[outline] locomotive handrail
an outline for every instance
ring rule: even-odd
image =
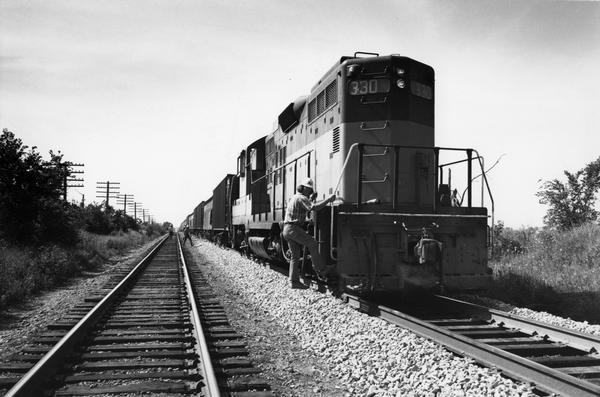
[[[307,176],[310,177],[310,156],[313,151],[314,150],[310,150],[305,153],[267,173],[254,181],[251,180],[251,184],[257,183],[261,180],[270,176],[291,164],[294,164],[294,184],[296,184],[297,174],[297,161],[307,156],[309,158],[307,166]],[[285,204],[286,172],[283,173],[282,190],[282,219],[284,216]],[[273,219],[275,219],[275,212],[277,209],[275,204],[276,196],[276,190],[274,185],[273,188],[273,198],[272,211]]]
[[[368,101],[370,100],[365,99],[365,97],[361,97],[361,101],[360,99],[361,104],[382,104],[387,102],[388,97],[386,96],[381,100],[374,100]]]
[[[495,215],[494,210],[495,212],[494,204],[495,206],[494,200],[487,178],[483,163],[483,159],[477,150],[473,149],[473,150],[477,156],[478,161],[480,165],[482,178],[485,182],[486,189],[487,189],[491,204],[491,234],[490,232],[491,240],[491,253],[493,256],[494,250],[494,235]]]
[[[262,179],[267,178],[267,177],[284,168],[291,164],[296,162],[302,158],[308,155],[313,151],[311,150],[290,161],[274,169],[270,172],[253,181],[251,181],[251,185],[258,182]]]
[[[361,182],[366,184],[370,183],[382,183],[386,182],[389,178],[389,174],[387,173],[385,173],[383,178],[378,180],[364,180]]]
[[[465,160],[460,160],[443,164],[437,166],[441,169],[443,167],[451,165],[459,164],[468,161],[468,159],[463,159]],[[471,159],[479,159],[480,157],[479,155],[473,158]],[[474,148],[473,150],[475,151]]]
[[[388,72],[390,67],[386,66],[385,67],[382,71],[366,72],[363,71],[365,70],[363,67],[362,71],[363,70],[362,76],[364,77],[381,76],[385,76]]]
[[[386,146],[384,151],[381,153],[373,153],[363,154],[363,157],[378,157],[387,155],[387,154],[389,151],[389,146]]]
[[[435,179],[434,212],[436,208],[438,191],[438,169],[449,164],[445,164],[441,166],[438,163],[440,151],[458,151],[467,152],[468,159],[462,161],[468,161],[468,207],[471,207],[472,182],[471,177],[471,163],[474,159],[478,160],[483,180],[485,184],[491,204],[491,219],[492,223],[491,230],[491,237],[492,254],[494,240],[493,235],[495,216],[494,201],[484,168],[481,156],[476,149],[466,148],[432,147],[422,146],[402,145],[367,144],[363,143],[355,143],[350,146],[341,170],[340,175],[333,191],[334,193],[339,194],[339,187],[352,153],[356,148],[359,152],[359,156],[358,161],[359,165],[358,180],[357,205],[360,209],[362,198],[362,165],[363,154],[361,150],[365,147],[383,147],[387,150],[390,146],[394,148],[396,157],[399,149],[420,149],[433,150],[435,157]],[[334,226],[334,205],[331,203],[330,230],[330,259],[337,260],[334,254],[333,234]],[[395,209],[396,201],[396,194],[394,190],[393,195],[393,204]],[[396,168],[394,171],[394,183],[396,184]],[[473,159],[472,155],[473,151],[476,155]],[[360,125],[363,128],[364,123]],[[395,191],[397,186],[394,186]]]
[[[361,123],[360,127],[362,131],[374,131],[383,130],[390,126],[390,122],[386,120],[383,126],[381,127],[371,127],[367,128],[366,125],[365,121]],[[386,146],[384,145],[376,145],[379,146]]]
[[[369,147],[378,147],[389,148],[391,147],[401,149],[424,149],[438,151],[442,150],[449,151],[462,151],[473,150],[479,158],[480,156],[475,149],[461,148],[437,147],[422,146],[410,145],[398,145],[372,144],[358,143],[358,142],[351,145],[349,149],[342,167],[334,192],[338,191],[342,178],[344,174],[352,153],[358,146]],[[487,185],[487,178],[484,178],[486,182]],[[481,167],[481,161],[480,164]]]
[[[360,58],[356,55],[362,54],[363,55],[372,55],[376,57],[379,57],[379,53],[369,52],[360,51],[356,51],[354,54],[354,58]]]

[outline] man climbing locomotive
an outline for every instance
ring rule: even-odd
[[[309,198],[317,195],[314,192],[314,184],[312,178],[306,178],[297,188],[297,193],[289,199],[286,210],[284,222],[283,235],[287,242],[291,251],[291,258],[289,268],[289,281],[292,288],[300,288],[298,270],[298,266],[302,252],[302,247],[305,246],[310,253],[313,268],[320,279],[324,278],[333,270],[335,266],[327,266],[325,260],[319,252],[317,241],[305,231],[303,226],[307,219],[308,213],[313,210],[317,211],[329,203],[335,201],[336,195],[332,194],[328,198],[316,203],[312,202]]]

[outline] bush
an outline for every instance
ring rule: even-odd
[[[518,229],[514,229],[509,227],[505,227],[503,221],[496,222],[494,229],[494,254],[492,259],[496,259],[509,256],[521,254],[525,252],[530,248],[538,233],[538,229],[534,227],[530,227]]]
[[[149,223],[144,224],[144,226],[146,233],[148,237],[164,235],[167,231],[168,230],[164,227],[164,223],[163,225],[153,222]]]
[[[136,220],[121,211],[95,204],[82,208],[64,202],[64,181],[70,174],[71,163],[63,161],[63,155],[50,152],[50,160],[44,160],[34,147],[29,148],[11,132],[4,129],[0,137],[0,306],[39,290],[47,288],[78,273],[82,269],[116,254],[121,254],[132,246],[144,243],[149,239],[165,232],[159,226],[153,223],[147,226],[145,235],[137,232],[140,227]],[[89,233],[96,233],[103,236],[96,236]]]
[[[23,296],[34,289],[33,283],[34,277],[30,270],[33,260],[33,254],[31,250],[9,246],[4,242],[0,240],[0,307]]]
[[[110,235],[100,235],[84,232],[81,233],[81,246],[84,251],[101,258],[105,260],[112,256],[119,255],[124,253],[133,246],[145,244],[151,240],[151,238],[144,234],[134,231],[130,231],[126,233],[121,231],[122,232],[116,232]]]
[[[56,200],[42,200],[41,202],[38,228],[35,234],[37,238],[35,242],[43,244],[46,243],[52,243],[64,246],[75,246],[78,241],[79,235],[79,211],[78,207]]]
[[[44,160],[34,147],[29,148],[11,132],[4,129],[0,139],[0,198],[0,237],[18,243],[35,243],[60,242],[64,244],[73,244],[76,233],[74,224],[69,219],[68,205],[61,201],[63,182],[70,172],[67,163],[63,161],[63,155],[50,152],[50,161]]]
[[[139,226],[135,219],[120,210],[115,211],[112,207],[104,208],[104,205],[94,204],[89,204],[83,211],[83,226],[86,231],[93,233],[106,235],[118,231],[139,230]]]
[[[0,307],[7,303],[18,300],[34,292],[51,287],[56,283],[79,273],[81,264],[73,253],[57,245],[48,245],[40,247],[34,251],[30,248],[6,246],[4,242],[0,252],[0,299]]]
[[[83,214],[83,218],[84,228],[87,232],[99,234],[109,234],[113,230],[112,223],[110,219],[105,213],[102,209],[102,206],[97,204],[90,204],[84,209]]]
[[[116,232],[110,235],[97,235],[82,231],[76,248],[66,248],[53,244],[49,244],[35,248],[23,246],[16,246],[0,240],[0,308],[9,303],[18,301],[31,294],[51,287],[58,283],[80,274],[82,270],[94,268],[112,257],[123,254],[133,247],[147,243],[152,239],[145,234],[134,231],[124,232]]]
[[[517,231],[504,232],[498,244],[501,248],[507,241],[511,244],[520,246],[517,251],[506,250],[494,258],[491,263],[497,278],[507,278],[509,273],[522,278],[532,280],[531,286],[537,288],[548,287],[560,292],[574,293],[572,292],[600,291],[600,225],[593,223],[587,223],[566,231],[562,231],[546,228],[538,230],[524,229]]]

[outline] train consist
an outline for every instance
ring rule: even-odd
[[[360,292],[410,291],[414,288],[464,290],[485,288],[490,280],[490,271],[487,265],[488,245],[488,211],[483,205],[484,189],[487,185],[481,157],[472,149],[443,148],[435,146],[434,121],[434,69],[405,56],[356,53],[339,59],[312,88],[309,95],[299,98],[285,107],[278,116],[276,129],[243,148],[238,156],[236,173],[226,175],[213,191],[213,195],[198,205],[182,224],[206,237],[265,259],[280,261],[289,261],[287,245],[281,234],[286,205],[302,179],[309,177],[314,180],[319,200],[335,192],[338,199],[328,207],[312,214],[307,230],[318,240],[320,252],[337,271],[341,289]],[[473,165],[478,170],[481,183],[481,206],[474,206]],[[304,255],[304,272],[308,272],[310,257]],[[452,184],[452,177],[463,192],[462,198]]]

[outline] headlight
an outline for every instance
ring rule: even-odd
[[[405,74],[405,70],[402,68],[397,67],[396,70],[396,74],[399,76],[403,76]]]
[[[405,88],[405,81],[402,79],[398,79],[396,83],[398,87],[402,89]]]
[[[347,65],[347,75],[348,77],[352,77],[359,73],[360,71],[360,65],[357,64]]]

